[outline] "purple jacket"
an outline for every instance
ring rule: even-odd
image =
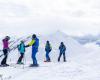
[[[8,49],[9,48],[8,43],[9,45],[8,40],[9,39],[3,39],[3,49]]]

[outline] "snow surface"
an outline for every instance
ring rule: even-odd
[[[84,46],[80,44],[75,40],[69,36],[66,35],[60,32],[57,32],[48,36],[39,36],[40,40],[40,44],[39,51],[37,55],[38,62],[40,66],[41,67],[34,68],[30,68],[28,67],[31,62],[32,62],[31,57],[31,48],[27,48],[26,50],[25,57],[23,61],[24,61],[25,65],[15,65],[16,62],[19,56],[17,49],[12,51],[11,52],[9,55],[8,63],[12,66],[8,67],[3,67],[5,68],[0,67],[0,79],[3,80],[100,80],[100,69],[99,71],[100,66],[99,61],[100,63],[100,57],[99,59],[100,53],[100,48],[94,44],[89,44]],[[67,49],[66,54],[67,62],[62,62],[62,60],[61,58],[61,62],[58,63],[57,60],[58,54],[59,56],[59,52],[58,48],[61,41],[63,41],[66,45]],[[44,49],[45,43],[48,40],[50,40],[53,50],[50,55],[51,57],[52,62],[48,63],[44,63],[43,61],[45,60],[45,53]],[[28,38],[22,38],[27,40],[26,43],[26,44],[31,40]],[[14,43],[14,46],[18,44],[19,43],[18,40]]]

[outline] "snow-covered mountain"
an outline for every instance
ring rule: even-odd
[[[88,35],[77,37],[78,36],[74,37],[73,38],[79,42],[81,44],[85,44],[89,43],[98,42],[100,39],[100,34],[98,35]]]
[[[41,36],[43,35],[39,36],[38,36],[40,40],[40,42],[39,51],[37,55],[39,61],[44,61],[45,59],[45,45],[47,40],[49,40],[51,44],[52,48],[52,51],[50,55],[51,56],[51,60],[55,62],[55,60],[56,62],[59,54],[59,46],[61,42],[64,42],[67,48],[66,55],[66,56],[69,61],[72,57],[73,59],[77,57],[75,56],[79,56],[86,53],[88,50],[76,41],[76,40],[69,36],[59,31],[56,32],[47,36]],[[12,42],[10,46],[11,46],[11,49],[13,49],[9,55],[10,55],[8,61],[17,61],[18,57],[19,57],[19,53],[17,49],[16,48],[17,45],[19,44],[21,40],[24,40],[26,45],[31,41],[31,36],[23,36],[25,37],[17,38],[19,39],[13,38]],[[26,49],[25,57],[26,61],[31,61],[31,47]]]
[[[40,40],[40,44],[39,51],[37,55],[40,66],[39,68],[30,68],[28,67],[32,60],[31,59],[31,47],[26,49],[26,51],[24,61],[25,65],[13,65],[9,67],[5,68],[0,68],[0,76],[1,80],[67,80],[99,80],[100,78],[100,72],[99,67],[100,69],[99,61],[100,63],[100,57],[99,59],[100,53],[99,55],[100,50],[98,46],[95,46],[95,44],[89,45],[91,44],[84,46],[80,44],[73,38],[59,31],[57,32],[47,36],[38,36]],[[19,56],[18,50],[16,49],[16,45],[19,44],[20,40],[25,40],[25,44],[26,44],[31,40],[31,36],[27,36],[29,37],[21,37],[20,39],[16,39],[12,41],[12,45],[11,47],[13,48],[11,52],[10,51],[9,56],[8,63],[11,64],[15,64]],[[59,54],[59,52],[58,48],[60,44],[60,43],[62,40],[65,44],[67,48],[66,55],[67,61],[68,62],[64,63],[62,61],[59,63],[57,62],[57,58]],[[45,58],[45,49],[44,51],[45,44],[47,40],[49,40],[52,46],[52,50],[53,49],[50,55],[51,57],[52,62],[50,63],[45,63],[43,62]]]

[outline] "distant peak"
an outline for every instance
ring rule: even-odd
[[[64,33],[62,31],[58,30],[57,29],[56,33]]]
[[[67,34],[59,30],[58,29],[55,33],[55,34],[62,35],[66,35],[67,37]]]

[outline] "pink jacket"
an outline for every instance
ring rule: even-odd
[[[8,43],[9,45],[8,40],[9,39],[3,39],[3,49],[8,49],[9,48]]]

